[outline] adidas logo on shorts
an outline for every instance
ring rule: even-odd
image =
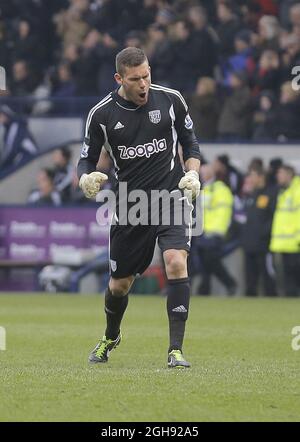
[[[186,313],[187,311],[187,309],[182,305],[181,305],[171,310],[174,312]]]

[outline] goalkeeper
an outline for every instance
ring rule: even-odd
[[[116,191],[117,206],[115,216],[116,223],[110,227],[110,280],[105,295],[106,331],[103,337],[89,356],[90,363],[102,363],[107,362],[109,354],[121,341],[120,325],[128,303],[128,293],[136,275],[144,272],[152,260],[156,239],[162,251],[168,281],[167,288],[167,309],[169,324],[168,368],[185,368],[191,366],[184,358],[182,351],[185,327],[189,309],[190,287],[187,268],[187,258],[190,248],[189,225],[183,222],[178,225],[171,214],[169,225],[134,225],[121,223],[119,219],[121,200],[119,186],[126,182],[128,194],[132,191],[143,190],[148,195],[154,190],[165,190],[178,196],[178,201],[182,201],[182,210],[192,210],[187,197],[183,197],[183,191],[188,190],[189,199],[195,199],[200,193],[199,171],[200,163],[200,152],[186,104],[181,94],[175,90],[151,84],[150,68],[146,56],[141,49],[129,47],[117,54],[115,79],[118,85],[117,90],[110,93],[90,110],[87,118],[84,141],[78,166],[79,185],[87,198],[95,198],[108,176],[95,170],[103,146],[108,152],[114,164],[118,183]],[[185,172],[183,171],[178,150],[178,141],[182,147]]]

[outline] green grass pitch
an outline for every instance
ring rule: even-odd
[[[88,366],[87,357],[104,329],[103,298],[99,296],[43,295],[0,295],[0,325],[6,328],[7,349],[0,352],[0,421],[185,421],[300,421],[300,351],[292,351],[292,328],[300,323],[299,299],[282,299],[208,298],[192,297],[184,351],[185,357],[193,364],[190,370],[176,371],[166,368],[168,330],[164,298],[132,295],[123,325],[123,343],[112,352],[108,365]]]

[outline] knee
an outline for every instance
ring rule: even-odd
[[[119,279],[111,278],[109,284],[109,288],[113,296],[120,297],[125,296],[127,295],[132,284],[134,279],[134,277],[128,277],[130,278],[125,278]]]
[[[187,277],[187,254],[185,251],[175,250],[173,251],[166,251],[170,253],[165,253],[165,257],[164,255],[165,261],[166,271],[168,279],[181,278]]]

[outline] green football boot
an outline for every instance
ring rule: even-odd
[[[177,368],[181,369],[184,368],[188,368],[192,365],[185,360],[181,351],[182,350],[172,350],[168,355],[168,367],[171,368]]]
[[[91,353],[89,357],[89,362],[94,363],[104,363],[108,361],[108,359],[110,352],[120,344],[122,337],[120,332],[118,336],[115,340],[107,339],[104,335],[102,339]]]

